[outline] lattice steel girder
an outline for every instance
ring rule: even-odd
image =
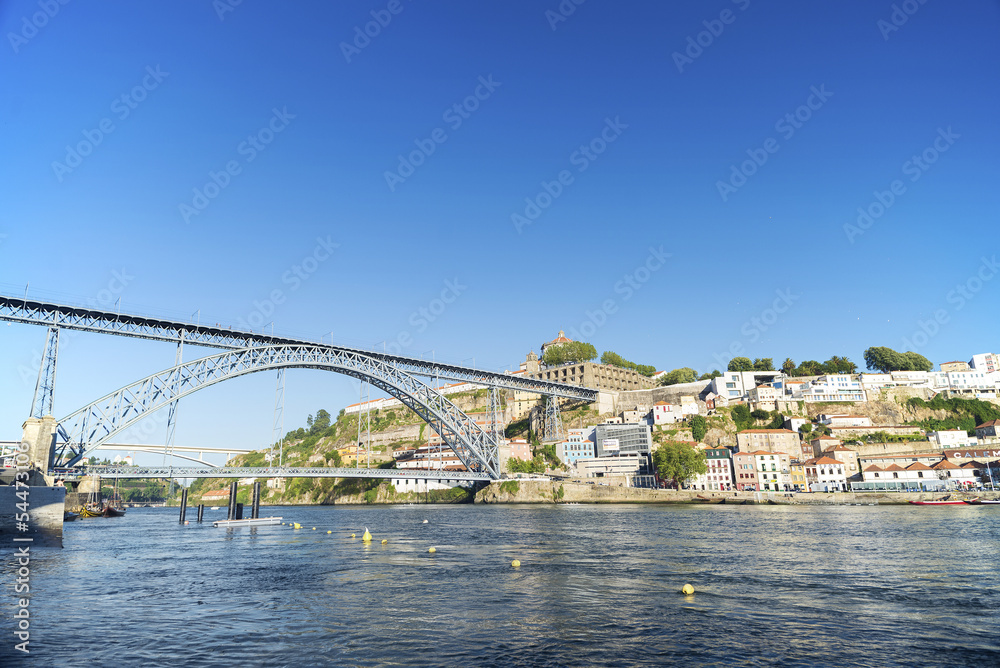
[[[352,348],[322,344],[312,341],[140,316],[17,298],[0,294],[0,320],[156,340],[176,342],[182,339],[188,344],[225,349],[242,349],[250,347],[277,345],[304,345],[342,353],[356,353],[372,359],[381,359],[412,375],[432,376],[574,399],[590,402],[597,401],[598,390],[559,383],[473,369],[468,367]]]
[[[116,434],[147,415],[188,394],[222,381],[263,370],[283,368],[312,368],[337,372],[364,380],[395,397],[429,424],[438,424],[439,433],[469,470],[485,474],[492,478],[499,478],[497,443],[494,437],[442,395],[386,360],[374,358],[352,351],[341,351],[327,347],[296,345],[258,346],[224,353],[187,362],[147,377],[115,391],[60,420],[58,432],[62,440],[56,445],[53,461],[70,467]]]
[[[285,467],[192,467],[113,467],[90,467],[68,471],[54,471],[55,475],[67,479],[75,479],[90,475],[97,475],[102,477],[135,478],[280,478],[308,477],[313,478],[352,478],[452,480],[465,481],[490,481],[490,476],[484,473],[383,469],[328,468],[314,467],[293,468]]]

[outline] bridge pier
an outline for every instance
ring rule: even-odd
[[[184,525],[186,514],[187,504],[188,490],[183,488],[181,496],[180,507],[179,523]]]
[[[22,442],[28,444],[29,466],[37,467],[38,471],[32,471],[31,477],[37,480],[29,480],[29,484],[51,486],[54,482],[54,477],[46,475],[53,463],[52,458],[55,444],[57,424],[55,418],[49,414],[43,417],[30,417],[22,424]]]
[[[236,519],[237,505],[237,500],[236,502],[238,482],[237,481],[233,481],[230,486],[228,514],[227,519],[231,520]]]

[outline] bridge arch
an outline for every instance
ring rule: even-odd
[[[388,361],[357,351],[310,345],[290,344],[252,347],[230,351],[190,361],[146,377],[111,393],[59,420],[52,461],[62,466],[72,466],[115,435],[144,417],[191,393],[227,380],[258,372],[283,368],[310,368],[340,373],[366,381],[398,399],[434,428],[469,470],[485,474],[494,479],[499,477],[499,444],[494,433],[488,432],[446,398],[410,374],[395,367]]]

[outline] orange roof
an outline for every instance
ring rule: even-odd
[[[822,464],[826,465],[835,464],[841,464],[843,463],[833,458],[823,456],[816,459],[815,462],[817,464]]]
[[[564,331],[560,329],[558,336],[554,339],[546,344],[545,345],[559,344],[563,343],[572,342],[572,340],[565,337]]]
[[[896,464],[891,464],[883,469],[885,471],[901,471],[905,470],[905,469]]]
[[[977,425],[976,429],[988,427],[992,426],[995,427],[1000,427],[1000,420],[992,420],[979,425]]]
[[[960,467],[956,465],[945,459],[931,467],[936,470],[949,469],[959,469]]]
[[[875,472],[882,471],[884,470],[880,467],[876,465],[871,465],[863,470],[865,471],[863,472]]]
[[[926,465],[919,462],[915,462],[904,468],[907,470],[931,470],[931,468]]]

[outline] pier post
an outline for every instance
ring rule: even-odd
[[[256,520],[259,516],[260,495],[261,487],[260,482],[255,482],[253,488],[251,518]]]
[[[242,520],[243,518],[243,514],[244,504],[240,503],[236,503],[235,518],[233,519]]]
[[[236,508],[237,504],[236,500],[237,494],[237,481],[233,481],[230,486],[229,505],[228,515],[227,519],[231,520],[236,518]]]
[[[183,488],[181,496],[180,509],[179,523],[183,524],[185,521],[187,501],[188,490]]]
[[[204,508],[204,504],[199,504],[197,507],[197,521],[198,523],[202,523],[203,519]]]

